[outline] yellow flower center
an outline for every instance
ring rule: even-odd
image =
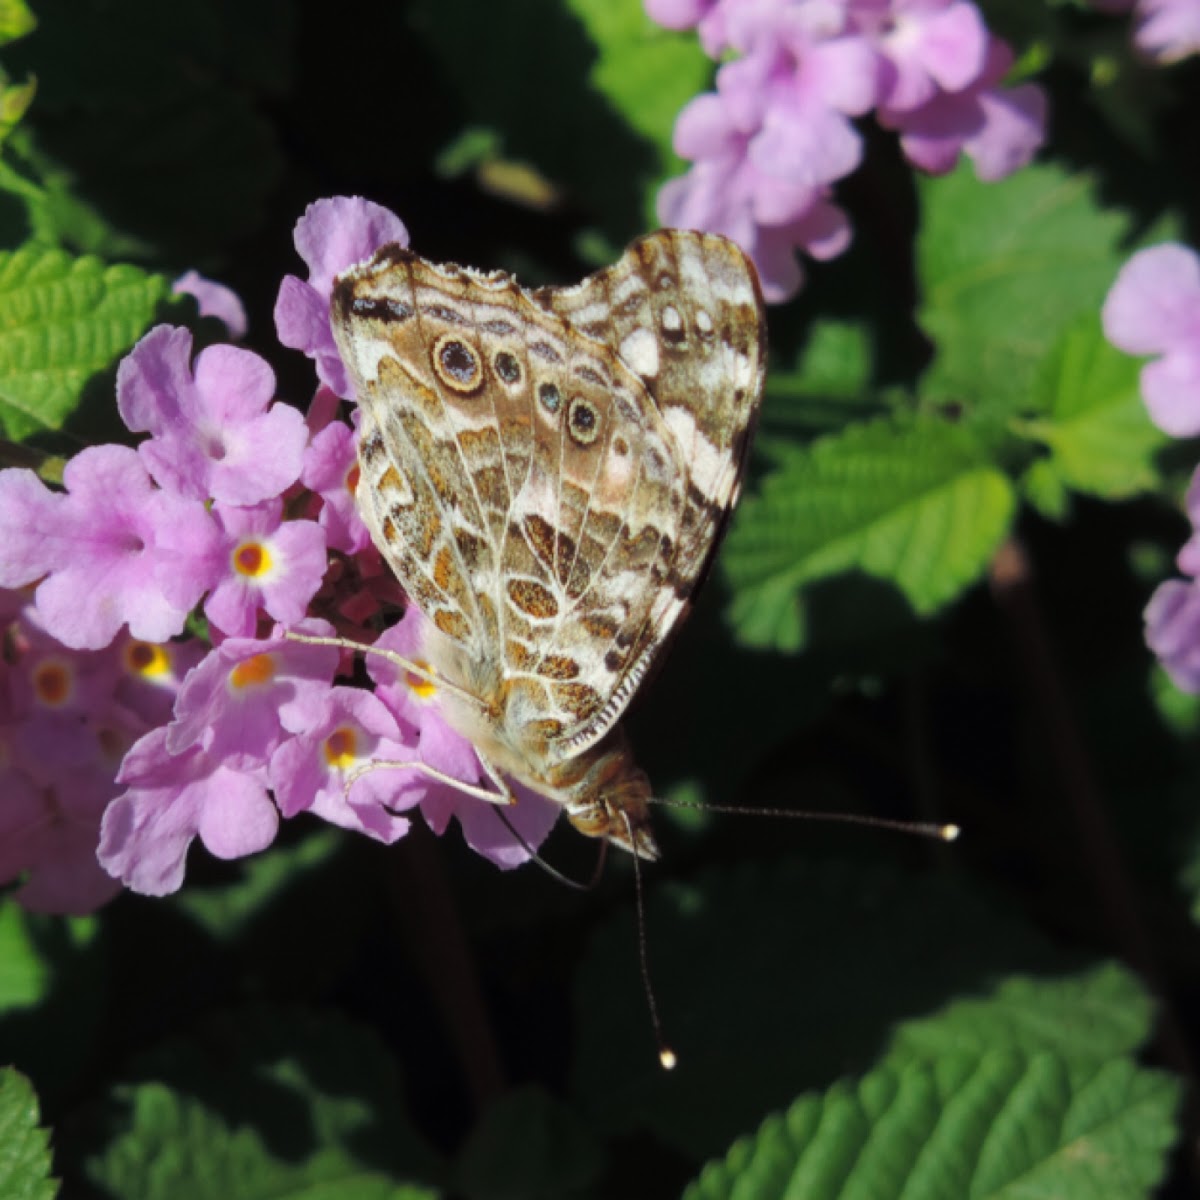
[[[436,686],[432,680],[412,671],[406,671],[405,676],[405,681],[408,687],[422,700],[428,700],[436,693]],[[432,674],[434,673],[430,665],[422,660],[413,659],[415,665]]]
[[[330,766],[343,769],[354,765],[358,760],[357,749],[358,736],[355,729],[344,726],[335,730],[325,739],[324,746],[325,757]]]
[[[259,577],[270,571],[272,564],[270,555],[266,547],[261,542],[243,542],[233,551],[233,565],[236,572],[246,577]]]
[[[171,668],[170,658],[163,646],[139,641],[132,641],[127,645],[124,655],[126,669],[132,674],[148,677],[159,677],[169,675]]]

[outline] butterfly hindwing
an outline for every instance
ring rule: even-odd
[[[540,305],[567,318],[585,337],[607,343],[642,381],[672,437],[686,495],[680,530],[670,566],[670,588],[660,588],[648,616],[652,634],[642,658],[629,667],[634,688],[665,645],[704,575],[739,493],[745,458],[761,398],[766,366],[766,331],[761,292],[753,266],[734,244],[718,236],[682,230],[662,230],[634,242],[618,262],[571,287],[541,289],[533,294]]]

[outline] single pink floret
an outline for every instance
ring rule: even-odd
[[[108,645],[125,624],[136,638],[160,643],[182,632],[187,615],[210,583],[208,560],[217,526],[202,504],[156,489],[136,451],[124,446],[106,445],[85,449],[67,464],[63,477],[66,493],[51,493],[31,471],[0,471],[0,542],[6,549],[0,560],[0,586],[21,587],[41,579],[35,594],[36,609],[47,631],[66,646],[93,650]]]
[[[232,768],[246,770],[266,765],[274,752],[292,732],[310,728],[320,717],[340,659],[335,647],[309,645],[285,639],[279,630],[272,639],[230,638],[214,648],[186,679],[176,699],[175,718],[167,729],[167,750],[176,755],[197,746]],[[331,637],[334,629],[324,621],[301,621],[299,632]]]
[[[273,841],[278,827],[278,814],[267,793],[264,771],[246,773],[233,770],[197,747],[174,756],[166,748],[167,730],[158,728],[141,739],[127,754],[118,779],[129,789],[110,803],[104,815],[97,857],[105,870],[137,893],[159,896],[176,891],[183,882],[187,849],[197,835],[212,855],[231,860],[262,850]]]
[[[270,778],[282,813],[288,818],[306,810],[332,823],[391,843],[408,831],[409,821],[395,814],[411,807],[421,799],[420,773],[382,766],[355,773],[381,761],[411,763],[416,757],[415,749],[380,699],[359,688],[335,687],[326,692],[322,709],[310,727],[297,733],[277,749],[270,764]]]
[[[285,404],[273,404],[275,377],[267,363],[255,354],[233,346],[219,345],[204,349],[191,364],[192,335],[187,329],[159,325],[142,338],[120,365],[118,372],[118,408],[128,428],[153,435],[138,447],[151,475],[165,489],[189,498],[249,506],[279,496],[299,478],[307,432],[301,413]]]
[[[204,610],[209,620],[228,636],[248,637],[256,631],[260,608],[285,627],[302,621],[309,603],[319,590],[327,565],[324,531],[315,522],[303,520],[282,521],[282,502],[274,501],[251,508],[234,508],[217,505],[214,511],[222,533],[214,557],[219,573],[216,584],[205,601]]]

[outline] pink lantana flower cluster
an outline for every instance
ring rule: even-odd
[[[843,252],[852,234],[845,213],[832,202],[832,184],[855,170],[862,158],[862,138],[852,122],[873,110],[881,125],[897,132],[908,161],[931,173],[947,172],[965,152],[982,180],[997,180],[1028,163],[1044,139],[1045,98],[1036,85],[1000,86],[1014,59],[1007,45],[989,32],[975,4],[962,0],[645,0],[650,17],[670,29],[696,27],[707,54],[720,61],[715,91],[695,97],[680,113],[673,138],[676,151],[694,164],[686,175],[663,186],[657,207],[663,224],[714,230],[734,239],[755,258],[767,300],[777,302],[796,294],[803,278],[796,251],[824,261]]]
[[[1161,65],[1169,65],[1200,52],[1200,0],[1092,0],[1092,6],[1098,10],[1115,13],[1132,12],[1132,40],[1139,53],[1151,62]]]
[[[1132,355],[1153,356],[1140,375],[1141,394],[1153,422],[1175,438],[1200,435],[1200,254],[1182,245],[1165,244],[1137,252],[1122,268],[1104,303],[1102,318],[1106,338],[1119,349]],[[1200,469],[1196,470],[1185,503],[1195,532],[1177,555],[1177,567],[1189,580],[1169,580],[1159,586],[1146,609],[1146,640],[1176,684],[1185,691],[1200,692]]]
[[[374,763],[426,764],[445,777],[478,786],[484,774],[470,744],[445,725],[438,712],[435,687],[375,655],[367,664],[373,688],[350,685],[356,657],[346,649],[289,640],[286,631],[380,645],[412,659],[419,653],[421,615],[408,606],[356,513],[356,437],[338,411],[352,396],[328,326],[333,277],[388,241],[408,242],[399,218],[360,199],[335,199],[314,204],[297,226],[296,241],[310,278],[285,278],[275,312],[280,339],[314,357],[321,383],[306,415],[274,399],[275,377],[266,362],[246,349],[216,344],[194,355],[189,331],[162,325],[150,331],[120,364],[117,385],[118,412],[140,444],[89,447],[67,462],[60,491],[23,468],[0,471],[0,625],[5,635],[0,694],[0,884],[17,882],[22,903],[50,911],[88,912],[124,885],[157,896],[179,888],[193,839],[227,860],[254,853],[273,842],[281,821],[304,812],[387,843],[404,835],[415,807],[438,833],[456,816],[471,846],[503,866],[517,866],[547,834],[559,808],[527,791],[507,814],[526,845],[512,836],[490,806],[415,767],[370,769]],[[387,614],[403,617],[380,638]]]

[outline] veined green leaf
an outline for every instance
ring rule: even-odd
[[[168,280],[128,265],[107,266],[89,257],[74,259],[58,250],[30,247],[0,255],[0,429],[14,441],[37,431],[60,428],[77,406],[85,384],[95,374],[113,365],[147,328],[159,304],[169,293]]]
[[[37,1099],[27,1079],[11,1068],[0,1068],[0,1195],[7,1200],[51,1200],[58,1195],[58,1186],[50,1177],[51,1163],[48,1132],[38,1126],[39,1114]]]
[[[1000,1045],[1031,1054],[1050,1049],[1072,1068],[1082,1064],[1090,1072],[1099,1062],[1133,1053],[1150,1035],[1154,1015],[1152,999],[1135,974],[1118,963],[1108,961],[1084,973],[1057,978],[1018,976],[1004,980],[991,996],[956,1000],[936,1015],[904,1022],[895,1036],[888,1060],[895,1062],[917,1059],[930,1062],[949,1054],[967,1051],[981,1054]]]
[[[919,1197],[969,1197],[973,1200],[1032,1200],[1043,1197],[1119,1200],[1145,1197],[1163,1174],[1167,1150],[1176,1136],[1174,1117],[1181,1089],[1169,1076],[1120,1059],[1095,1064],[1087,1077],[1072,1081],[1066,1064],[1055,1054],[1001,1051],[947,1054],[934,1062],[882,1067],[856,1083],[838,1083],[823,1094],[803,1096],[785,1114],[769,1118],[757,1133],[734,1144],[724,1161],[709,1165],[685,1193],[686,1200],[801,1197],[805,1200],[912,1200]]]
[[[803,583],[853,570],[893,583],[917,613],[931,613],[979,577],[1012,521],[1016,495],[1007,477],[988,460],[987,447],[969,430],[931,417],[907,425],[878,421],[820,440],[765,478],[759,494],[747,498],[739,509],[721,563],[734,594],[732,614],[739,635],[746,643],[795,650],[804,643],[805,632],[799,592]]]
[[[1050,166],[1030,166],[997,183],[978,182],[968,163],[952,174],[922,184],[924,216],[918,242],[919,272],[925,300],[918,317],[938,351],[922,383],[923,396],[935,400],[950,400],[979,412],[1011,413],[1030,403],[1041,362],[1079,314],[1098,310],[1126,252],[1120,246],[1127,227],[1125,217],[1100,208],[1091,179]]]
[[[1067,330],[1036,372],[1033,400],[1042,415],[1021,424],[1019,431],[1051,448],[1050,466],[1068,488],[1109,499],[1120,499],[1154,487],[1159,481],[1152,457],[1169,440],[1150,421],[1137,388],[1139,362],[1116,350],[1103,338],[1098,313],[1089,313]]]

